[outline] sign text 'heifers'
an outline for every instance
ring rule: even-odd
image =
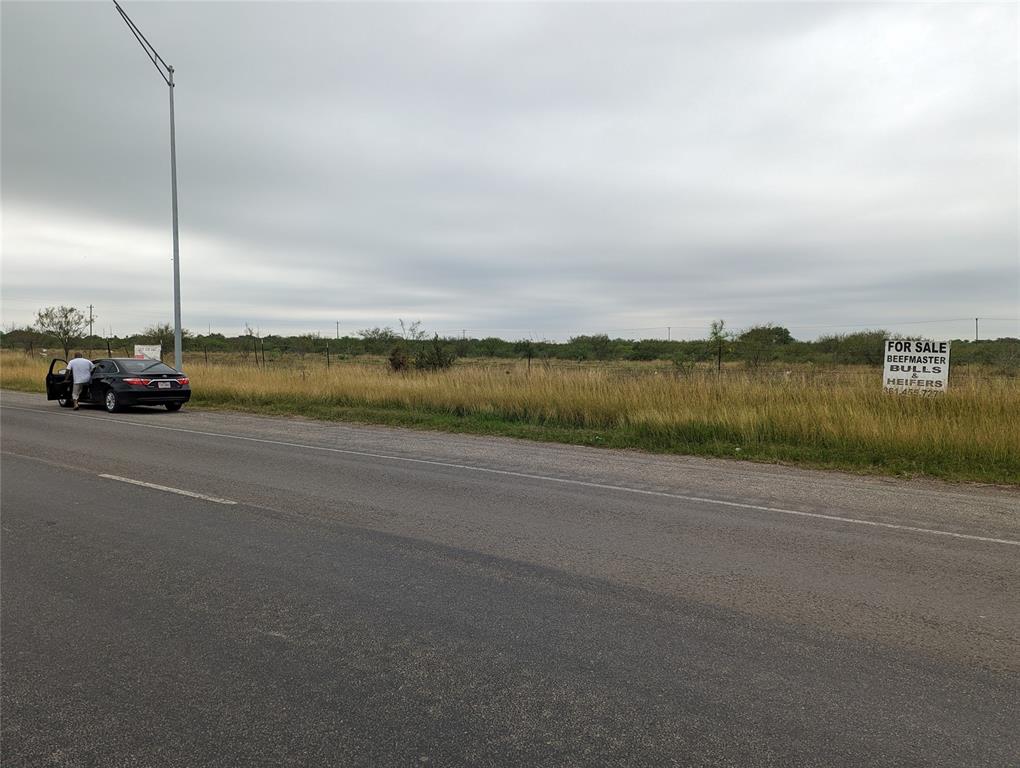
[[[924,394],[933,394],[946,391],[948,384],[950,353],[950,341],[912,340],[886,340],[885,345],[883,384],[886,391],[903,392],[918,392]]]

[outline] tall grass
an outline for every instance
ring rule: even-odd
[[[439,373],[394,375],[378,364],[340,364],[327,371],[278,366],[267,369],[197,362],[188,364],[196,405],[472,431],[659,451],[753,458],[868,471],[917,474],[960,480],[976,480],[1020,485],[1020,380],[957,375],[947,393],[935,398],[890,395],[881,391],[881,374],[873,370],[799,371],[783,374],[730,371],[721,376],[705,373],[681,377],[655,371],[631,375],[596,369],[527,368],[520,363],[462,367]],[[9,352],[0,357],[0,383],[9,388],[40,390],[46,366]]]

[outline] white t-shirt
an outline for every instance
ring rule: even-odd
[[[73,372],[73,383],[81,384],[90,382],[91,377],[91,373],[94,367],[92,362],[84,358],[74,358],[68,364],[68,368]]]

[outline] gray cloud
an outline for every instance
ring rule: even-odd
[[[839,324],[891,327],[917,319],[1019,315],[1016,7],[1007,5],[655,4],[466,4],[133,3],[126,9],[176,70],[184,324],[233,331],[247,321],[278,332],[362,327],[421,317],[431,328],[542,334],[690,325],[689,336],[719,315],[737,326],[766,321],[785,322],[807,338]],[[166,89],[109,3],[3,3],[2,10],[3,321],[26,323],[35,307],[59,302],[96,303],[106,322],[124,330],[169,316],[169,201]],[[930,333],[965,334],[968,325],[924,326]],[[1020,322],[989,326],[993,333],[1020,335]]]

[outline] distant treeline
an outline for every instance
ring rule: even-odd
[[[787,328],[765,324],[734,335],[718,330],[709,339],[677,341],[621,339],[598,334],[577,336],[565,342],[448,337],[437,340],[458,358],[549,359],[584,361],[671,361],[678,365],[739,361],[751,367],[780,363],[851,364],[881,365],[887,331],[875,330],[825,336],[812,341],[795,340]],[[419,331],[416,323],[402,333],[388,328],[365,329],[357,335],[332,338],[311,334],[289,336],[245,334],[231,337],[216,333],[201,335],[185,332],[184,350],[187,354],[229,352],[246,357],[255,355],[272,361],[288,355],[327,355],[339,359],[369,355],[390,356],[396,347],[411,350],[436,341]],[[952,340],[952,360],[954,364],[984,364],[1015,372],[1020,366],[1020,339],[1010,337],[984,341]],[[149,327],[146,333],[122,337],[85,336],[74,344],[97,355],[131,355],[135,344],[162,344],[165,354],[173,350],[172,330],[165,325]],[[0,334],[0,347],[39,353],[44,349],[60,352],[60,346],[53,337],[32,328],[12,328]]]

